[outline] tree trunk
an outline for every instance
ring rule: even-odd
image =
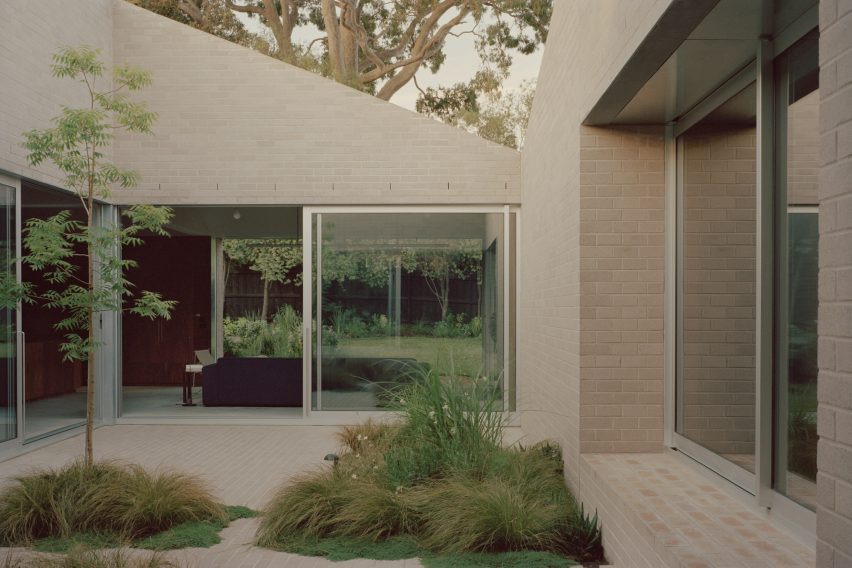
[[[90,297],[88,308],[88,333],[87,376],[86,411],[85,456],[85,465],[89,467],[93,466],[93,439],[94,405],[96,378],[95,373],[95,328],[93,299],[94,281],[94,265],[92,240],[93,220],[93,179],[94,171],[89,176],[89,188],[87,218],[87,286]]]
[[[419,61],[402,67],[400,71],[388,79],[376,95],[376,97],[389,102],[391,97],[408,83],[414,76],[423,62]]]
[[[261,320],[265,322],[267,321],[268,310],[269,298],[269,281],[263,279],[263,296],[261,314]]]
[[[441,298],[439,300],[441,306],[442,316],[442,321],[446,320],[449,313],[449,272],[448,274],[443,275],[440,281],[441,294]]]
[[[321,5],[321,11],[327,35],[329,62],[332,68],[334,79],[339,82],[344,82],[343,70],[344,66],[341,42],[340,28],[335,0],[322,0]]]

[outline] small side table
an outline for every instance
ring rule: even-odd
[[[185,366],[185,372],[182,391],[182,406],[195,406],[192,396],[192,392],[195,384],[195,379],[196,375],[202,372],[203,365],[199,364],[189,364]]]

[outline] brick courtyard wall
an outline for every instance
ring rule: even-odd
[[[116,157],[124,166],[137,170],[143,178],[138,188],[128,192],[115,191],[116,202],[290,204],[512,204],[520,201],[520,153],[290,65],[152,13],[121,0],[114,0],[116,59],[152,70],[154,84],[143,92],[144,98],[159,115],[152,137],[121,134],[116,141]]]
[[[651,351],[661,349],[662,313],[654,329],[637,329],[650,313],[637,314],[638,310],[649,310],[653,321],[661,304],[663,282],[622,282],[618,301],[629,302],[631,286],[642,287],[643,300],[654,301],[659,285],[660,304],[647,307],[596,305],[611,288],[620,284],[597,271],[583,268],[591,264],[606,266],[606,261],[593,255],[612,253],[612,277],[631,277],[628,267],[633,261],[647,267],[657,261],[639,255],[658,254],[662,265],[662,243],[630,241],[631,227],[594,225],[598,214],[615,222],[662,224],[662,178],[662,135],[585,129],[580,126],[593,104],[667,7],[670,0],[579,0],[555,3],[549,39],[544,55],[522,160],[523,210],[519,275],[522,297],[519,309],[519,402],[523,428],[529,439],[553,438],[562,445],[568,483],[577,490],[580,476],[580,452],[608,448],[660,449],[662,391],[662,356]],[[637,211],[626,214],[644,216],[659,209],[659,219],[615,220],[619,207],[635,203]],[[648,366],[626,371],[625,379],[614,357]],[[591,353],[599,336],[608,342],[609,355]],[[634,174],[654,178],[652,183],[622,180]],[[626,440],[624,433],[639,425],[636,435],[644,440]],[[614,354],[621,339],[634,353]],[[659,162],[658,172],[645,171],[648,162]],[[639,400],[649,402],[650,410],[639,410]]]
[[[820,203],[820,269],[818,425],[820,437],[818,455],[817,565],[821,568],[852,567],[852,430],[852,2],[825,0],[820,3],[820,124],[821,158],[819,197]]]
[[[112,60],[112,0],[94,0],[82,2],[33,2],[26,0],[4,0],[0,5],[0,103],[0,170],[62,187],[62,174],[48,162],[34,168],[26,163],[27,150],[22,147],[24,131],[51,127],[50,120],[61,112],[61,105],[80,107],[88,105],[86,87],[69,78],[55,78],[51,74],[52,57],[61,46],[77,47],[83,44],[101,50],[102,60],[109,64]],[[108,75],[100,84],[108,88],[111,80]],[[104,148],[106,156],[111,157],[111,148]]]
[[[684,139],[684,237],[683,246],[684,268],[683,297],[684,303],[683,434],[719,454],[743,454],[753,461],[755,432],[755,317],[756,143],[754,127],[713,132],[686,132]]]
[[[664,185],[664,143],[662,127],[604,129],[583,127],[581,131],[580,218],[580,452],[656,452],[662,449],[663,387]]]

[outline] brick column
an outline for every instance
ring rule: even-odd
[[[824,0],[820,2],[820,117],[821,152],[820,189],[820,229],[819,388],[819,446],[818,455],[817,566],[821,568],[852,567],[852,1]]]

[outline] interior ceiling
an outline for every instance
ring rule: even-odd
[[[665,124],[680,117],[753,60],[756,52],[756,43],[761,36],[775,34],[783,30],[815,5],[818,0],[720,0],[710,12],[621,110],[611,122],[621,124]]]
[[[65,191],[48,188],[27,180],[23,180],[21,184],[21,204],[23,208],[61,208],[65,209],[82,207],[80,200],[77,196]]]
[[[264,238],[297,239],[301,237],[301,207],[220,206],[173,206],[174,216],[168,227],[171,232],[187,235],[210,236],[228,238]]]
[[[756,83],[753,83],[735,95],[726,102],[712,111],[699,122],[696,127],[706,126],[727,128],[733,126],[752,127],[756,126],[756,108],[757,94]]]
[[[323,214],[323,240],[326,245],[335,244],[351,246],[359,241],[373,242],[382,241],[390,242],[405,241],[407,245],[414,245],[417,240],[426,245],[440,240],[445,242],[449,239],[487,239],[489,229],[502,236],[503,226],[503,214],[461,213],[408,213],[404,214],[384,213],[344,213],[342,214]]]

